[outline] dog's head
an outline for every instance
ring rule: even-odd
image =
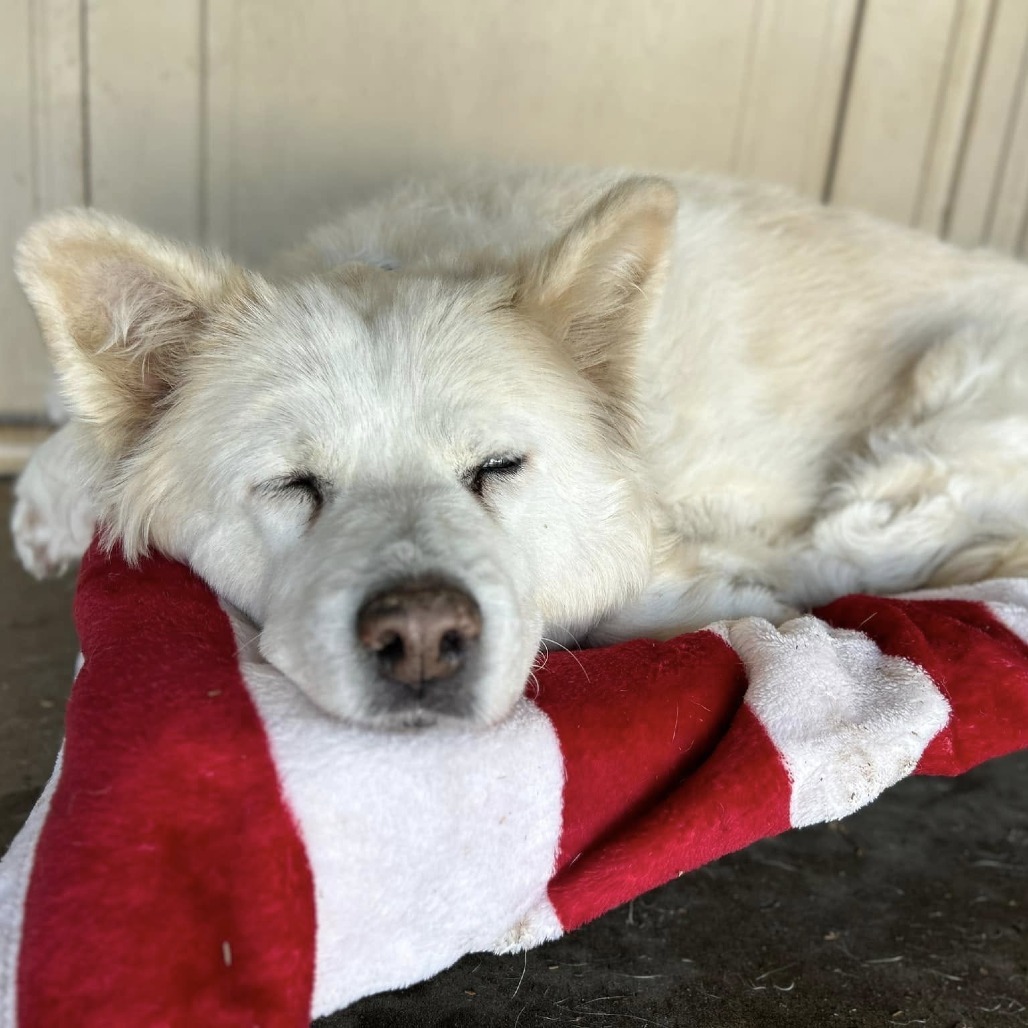
[[[502,273],[423,275],[353,264],[291,284],[274,284],[225,260],[156,239],[121,221],[83,211],[55,215],[30,229],[19,248],[18,274],[36,310],[72,414],[87,427],[95,494],[107,534],[133,558],[152,545],[186,562],[261,628],[261,651],[326,711],[370,725],[424,724],[451,715],[488,723],[504,717],[520,694],[546,632],[581,630],[642,587],[652,543],[632,446],[633,350],[653,311],[674,217],[674,192],[658,179],[622,183],[586,212],[546,252],[527,256]]]

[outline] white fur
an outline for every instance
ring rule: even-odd
[[[80,558],[92,538],[95,527],[95,509],[87,490],[82,487],[81,463],[75,429],[66,429],[56,433],[39,447],[14,487],[15,503],[12,515],[12,532],[18,557],[24,567],[38,579],[60,574]]]
[[[112,220],[71,213],[41,224],[23,242],[18,270],[49,338],[83,445],[78,470],[108,532],[134,553],[151,544],[183,559],[263,627],[262,651],[323,707],[342,716],[383,724],[355,656],[351,625],[361,599],[381,580],[440,570],[464,583],[484,607],[486,659],[475,692],[475,716],[493,722],[515,703],[541,639],[609,641],[644,634],[667,636],[725,617],[756,615],[778,621],[848,590],[889,591],[1028,572],[1028,273],[1019,265],[985,253],[969,253],[859,214],[819,207],[779,189],[699,176],[673,178],[678,210],[666,251],[659,231],[668,195],[650,180],[626,184],[604,208],[604,196],[624,174],[566,171],[478,176],[393,190],[322,228],[264,278],[199,258]],[[14,527],[29,565],[45,571],[82,547],[82,534],[62,530],[67,502],[35,466],[21,483]],[[72,335],[97,332],[96,360],[134,353],[148,390],[167,389],[143,429],[109,406],[132,385],[131,374],[112,393]],[[484,506],[460,485],[461,472],[497,452],[528,455],[520,475],[491,484]],[[329,484],[328,502],[312,522],[302,498],[261,487],[299,468],[312,469]],[[573,345],[574,325],[592,312],[610,324]],[[525,308],[504,306],[512,280],[530,283],[512,295],[536,297]],[[187,338],[193,309],[205,313],[197,340]],[[91,280],[90,261],[108,270]]]

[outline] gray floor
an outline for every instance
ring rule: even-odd
[[[7,528],[11,501],[9,482],[0,478],[0,850],[5,850],[48,778],[60,743],[64,701],[67,695],[78,647],[70,616],[74,582],[71,574],[59,582],[37,583],[16,564]]]
[[[688,875],[554,944],[519,957],[472,956],[433,980],[401,992],[372,997],[318,1024],[322,1028],[593,1026],[687,1026],[698,1028],[926,1025],[948,1028],[1028,1025],[1028,752],[991,763],[958,780],[908,780],[847,822],[787,834]],[[37,584],[17,569],[5,544],[0,554],[0,850],[5,849],[43,786],[60,742],[62,712],[76,647],[70,620],[72,582]],[[0,482],[0,519],[8,520],[10,484]]]

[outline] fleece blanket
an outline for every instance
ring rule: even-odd
[[[368,994],[422,980],[473,950],[518,950],[552,939],[657,885],[760,838],[851,813],[907,774],[953,774],[1028,744],[1028,581],[1009,580],[903,598],[848,597],[777,628],[759,618],[725,622],[666,643],[640,641],[596,651],[549,654],[538,669],[537,682],[509,720],[491,730],[464,728],[388,734],[357,730],[322,714],[256,655],[252,636],[184,566],[156,558],[135,569],[93,549],[81,571],[75,614],[85,659],[69,700],[64,747],[49,785],[0,867],[0,1027],[299,1026]]]

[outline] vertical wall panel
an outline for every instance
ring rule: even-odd
[[[754,0],[621,3],[617,0],[553,3],[548,0],[456,0],[443,6],[431,0],[379,3],[361,0],[291,6],[272,0],[212,0],[211,70],[223,59],[232,66],[211,78],[211,212],[224,221],[217,234],[251,257],[287,239],[337,204],[380,179],[429,170],[459,160],[493,158],[543,162],[615,162],[629,159],[644,166],[729,167],[733,156],[735,118],[745,76],[746,46]],[[215,95],[220,84],[229,89],[231,101]]]
[[[35,196],[37,209],[41,212],[64,206],[83,203],[85,199],[83,167],[84,118],[81,5],[78,0],[29,0],[33,22],[33,76],[35,139]]]
[[[379,2],[360,0],[289,6],[273,0],[210,0],[209,206],[213,239],[252,257],[287,240],[344,200],[381,180],[480,158],[552,163],[632,164],[639,167],[729,169],[737,166],[817,192],[829,144],[855,2],[810,0],[639,0],[628,5],[621,0],[478,0]]]
[[[34,213],[33,118],[30,0],[0,5],[0,67],[4,70],[0,80],[0,138],[10,143],[0,147],[0,241],[5,254],[10,254],[16,239]],[[35,349],[17,344],[9,360],[0,363],[0,402],[5,410],[15,413],[23,412],[25,391],[39,373]],[[6,259],[0,283],[0,306],[5,324],[4,331],[14,337],[29,336],[34,326]]]
[[[928,158],[951,49],[952,34],[960,16],[961,0],[867,0],[831,196],[833,201],[870,210],[895,220],[909,223],[915,218],[924,168]]]
[[[203,146],[204,160],[201,183],[203,208],[205,212],[205,242],[223,249],[234,250],[236,216],[233,201],[233,184],[236,179],[236,161],[238,129],[236,116],[240,61],[238,30],[239,10],[235,0],[206,0],[204,11],[204,32],[205,62]]]
[[[33,317],[11,271],[11,256],[17,238],[32,219],[45,208],[82,202],[79,4],[74,0],[10,0],[0,5],[0,141],[0,253],[4,254],[0,271],[0,416],[20,418],[41,416],[49,380],[48,365]]]
[[[912,223],[935,234],[944,231],[948,215],[948,208],[961,162],[969,120],[984,59],[984,53],[994,5],[993,0],[960,0],[951,23],[949,50],[927,147]]]
[[[740,103],[738,147],[732,170],[741,176],[768,179],[793,186],[808,195],[821,196],[858,8],[857,0],[765,0],[757,9],[751,30],[753,42],[746,89]]]
[[[200,239],[203,233],[201,197],[202,165],[202,0],[90,0],[88,7],[88,44],[89,166],[92,203],[99,208],[115,211],[148,227],[188,239]],[[284,10],[294,11],[294,5],[282,4]]]
[[[994,219],[996,196],[1004,175],[1006,161],[1017,130],[1017,112],[1023,90],[1028,41],[1028,4],[1021,0],[996,0],[993,13],[958,180],[955,187],[947,232],[949,238],[966,245],[977,245],[989,242]]]
[[[1018,92],[1012,103],[1009,116],[1010,130],[1002,166],[999,171],[987,221],[984,242],[991,247],[1013,255],[1019,250],[1028,199],[1028,83],[1022,69]]]

